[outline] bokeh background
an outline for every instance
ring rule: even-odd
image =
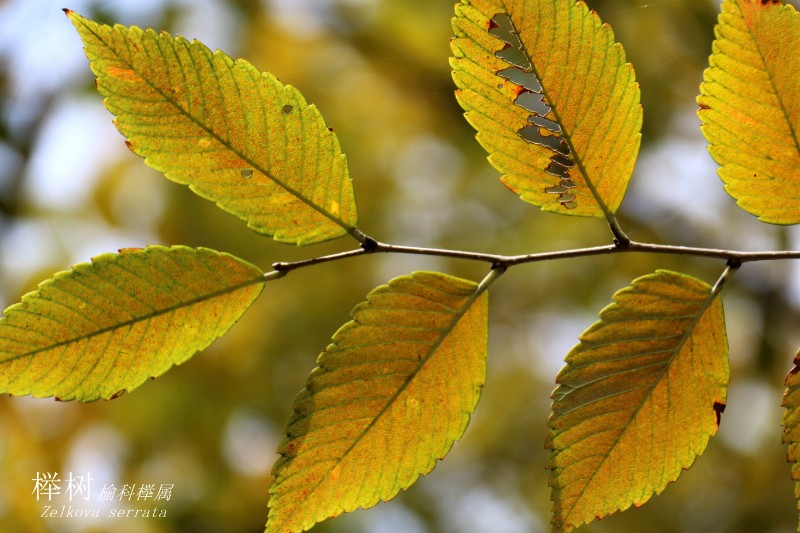
[[[205,246],[236,254],[267,269],[273,261],[299,259],[353,248],[347,238],[308,249],[279,245],[248,230],[243,223],[156,173],[126,149],[98,95],[78,37],[61,10],[64,6],[97,20],[168,30],[244,58],[300,89],[336,130],[348,156],[365,232],[384,242],[514,254],[607,244],[611,236],[603,221],[547,215],[513,197],[499,182],[455,103],[448,62],[452,0],[62,0],[0,0],[0,303],[5,308],[52,274],[101,253],[150,244]],[[79,404],[27,398],[0,398],[0,532],[261,532],[266,518],[271,464],[293,399],[332,334],[369,290],[393,277],[419,269],[434,269],[477,280],[484,275],[485,265],[437,258],[379,255],[316,266],[268,284],[262,296],[225,338],[179,367],[114,401]],[[314,533],[520,533],[548,531],[550,506],[544,438],[554,378],[567,352],[619,288],[658,268],[676,269],[712,283],[725,266],[718,260],[646,255],[615,255],[515,267],[492,288],[488,382],[466,436],[434,471],[391,502],[318,525]],[[795,262],[746,264],[724,295],[733,366],[729,400],[719,433],[692,469],[643,508],[618,514],[581,529],[587,532],[795,532],[798,517],[780,429],[782,382],[800,342],[800,270]],[[612,26],[636,68],[645,110],[643,147],[621,214],[622,225],[635,240],[747,250],[800,249],[799,230],[761,224],[724,193],[698,127],[695,98],[710,51],[718,0],[607,0],[587,2]],[[111,519],[40,518],[43,503],[33,493],[36,472],[91,474],[94,502],[102,484],[175,484],[165,519]]]

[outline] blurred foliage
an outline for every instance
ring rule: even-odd
[[[330,337],[371,289],[393,277],[427,267],[478,281],[486,265],[432,258],[381,255],[357,258],[298,271],[266,287],[262,296],[228,335],[184,365],[114,401],[83,404],[16,398],[0,401],[0,528],[6,531],[263,532],[271,467],[293,399]],[[92,3],[77,0],[68,7],[97,20],[162,29],[221,47],[301,90],[336,130],[349,160],[364,231],[382,241],[512,254],[607,244],[611,235],[602,220],[557,217],[527,206],[502,187],[456,105],[448,62],[453,2],[414,0],[256,0],[141,3],[125,0]],[[69,32],[70,22],[51,3],[10,0],[0,5],[3,21],[28,21],[21,29],[36,36],[0,51],[0,298],[7,307],[53,273],[100,252],[145,244],[205,246],[232,253],[260,266],[353,248],[348,238],[305,250],[274,243],[184,188],[166,181],[126,150],[98,96],[85,58],[66,73],[60,53],[45,56],[41,72],[14,59],[30,57],[23,46],[79,51],[81,44],[73,33],[41,31],[36,22],[57,16]],[[314,532],[527,532],[548,530],[550,508],[544,437],[554,377],[567,351],[620,287],[658,268],[675,269],[713,283],[724,266],[714,260],[641,254],[589,258],[524,265],[504,276],[491,290],[488,383],[465,437],[435,470],[393,501],[318,525]],[[724,295],[731,349],[732,391],[719,433],[693,468],[642,509],[622,513],[580,529],[587,532],[777,532],[797,529],[793,488],[780,439],[780,394],[800,338],[794,263],[746,264]],[[623,228],[635,240],[738,249],[797,248],[797,232],[758,223],[724,194],[697,127],[695,98],[710,51],[717,1],[604,0],[587,2],[611,25],[637,71],[644,105],[643,151],[620,215]],[[39,517],[42,503],[35,500],[32,480],[38,471],[91,472],[96,493],[104,483],[175,483],[166,519],[95,521]],[[89,192],[46,203],[35,185],[70,163],[61,149],[77,139],[88,145],[86,171],[69,185]],[[92,112],[67,127],[54,128],[54,119],[77,107]],[[27,18],[12,17],[26,8]]]

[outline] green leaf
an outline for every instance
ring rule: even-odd
[[[173,365],[181,363],[228,331],[261,292],[265,279],[257,267],[229,255],[201,248],[151,246],[145,249],[123,249],[117,254],[106,254],[93,258],[92,263],[75,265],[72,270],[59,273],[5,311],[0,323],[0,391],[14,395],[53,396],[60,400],[90,401],[114,398],[141,385],[147,378],[159,376]]]
[[[524,200],[546,211],[585,216],[608,216],[616,211],[621,203],[638,154],[642,116],[639,88],[621,45],[614,42],[613,32],[582,2],[546,0],[465,0],[456,6],[456,17],[452,20],[456,38],[451,42],[453,77],[458,87],[457,97],[494,167],[503,174],[501,181]]]
[[[788,460],[792,463],[791,470],[792,479],[796,480],[795,489],[795,495],[798,510],[800,510],[800,351],[794,357],[794,367],[787,376],[785,381],[786,389],[782,401],[782,405],[786,410],[783,417],[782,423],[784,427],[783,436],[783,441],[788,447]]]
[[[797,129],[800,122],[800,94],[797,89],[800,76],[800,19],[794,7],[777,1],[723,0],[709,67],[706,71],[698,100],[702,130],[709,144],[709,152],[721,166],[718,172],[725,185],[726,191],[736,199],[739,206],[766,222],[778,224],[800,224],[800,142]]]
[[[615,294],[613,303],[600,313],[600,320],[582,334],[580,343],[566,357],[566,365],[558,375],[546,446],[551,450],[548,464],[554,509],[554,531],[568,531],[582,524],[629,507],[642,505],[654,494],[658,494],[703,452],[710,436],[715,433],[726,401],[729,374],[727,341],[721,300],[705,283],[678,273],[659,271],[634,281],[633,285]]]
[[[437,459],[443,458],[465,430],[484,383],[487,348],[487,294],[471,282],[437,273],[421,272],[395,279],[371,292],[366,301],[353,309],[353,319],[336,333],[294,403],[294,412],[287,425],[287,437],[278,448],[282,458],[275,464],[267,532],[302,532],[324,519],[390,499],[434,468]]]
[[[327,127],[315,106],[307,104],[300,93],[291,86],[285,86],[269,73],[262,73],[244,60],[233,60],[220,51],[213,52],[199,42],[139,28],[102,25],[67,11],[85,46],[86,53],[109,111],[116,116],[115,125],[128,140],[128,146],[151,166],[247,222],[249,227],[284,243],[311,244],[350,233],[358,239],[356,206],[347,164],[335,134]]]

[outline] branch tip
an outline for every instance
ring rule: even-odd
[[[288,270],[275,270],[265,273],[262,277],[263,281],[267,282],[282,278],[288,274]]]

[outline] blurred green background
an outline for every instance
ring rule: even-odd
[[[98,95],[78,37],[60,8],[67,7],[97,20],[168,30],[245,59],[301,90],[335,128],[349,160],[365,232],[384,242],[513,254],[608,244],[611,236],[603,220],[567,218],[543,213],[513,197],[499,182],[455,101],[448,63],[453,2],[423,0],[70,0],[61,6],[45,0],[0,0],[0,302],[5,308],[52,274],[100,253],[149,244],[204,246],[230,252],[268,269],[271,262],[301,259],[355,247],[347,238],[311,248],[284,247],[249,231],[243,223],[156,173],[126,149]],[[227,336],[183,365],[121,398],[92,404],[58,403],[50,399],[0,398],[0,532],[260,532],[266,519],[271,466],[293,399],[333,332],[349,318],[349,311],[375,286],[417,269],[434,269],[477,280],[485,274],[485,265],[434,258],[380,255],[315,266],[268,284],[262,296]],[[676,269],[713,283],[725,265],[716,260],[644,255],[618,255],[525,265],[512,270],[491,289],[490,360],[483,398],[463,439],[434,471],[393,501],[318,525],[314,533],[520,533],[549,531],[549,507],[544,436],[554,378],[567,352],[617,290],[658,268]],[[800,342],[800,271],[795,263],[746,264],[724,295],[731,349],[732,383],[720,431],[694,467],[643,508],[615,515],[581,529],[587,532],[788,532],[796,530],[797,514],[780,426],[782,382]],[[767,226],[737,208],[723,190],[698,128],[695,98],[709,54],[719,2],[704,0],[608,0],[587,2],[613,27],[636,69],[642,92],[645,119],[642,151],[619,218],[630,237],[640,241],[749,250],[800,248],[798,229]],[[174,484],[165,519],[112,519],[40,518],[43,503],[32,492],[37,471],[92,476],[92,508],[103,484]],[[69,503],[63,495],[52,499],[56,509]],[[136,508],[136,501],[111,507]]]

